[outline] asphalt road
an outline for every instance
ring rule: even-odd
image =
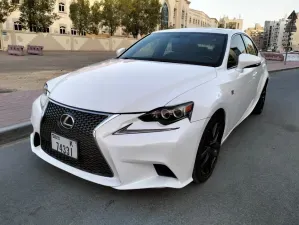
[[[112,58],[116,56],[116,52],[82,52],[78,51],[74,52],[62,51],[54,51],[44,52],[43,56],[30,55],[20,56],[13,56],[9,55],[5,52],[0,51],[0,76],[2,72],[2,74],[16,72],[31,72],[42,71],[63,70],[70,71],[78,69],[91,64],[97,63],[104,60]]]
[[[271,78],[265,110],[262,116],[251,116],[236,129],[223,146],[220,158],[213,176],[208,182],[199,186],[192,184],[181,190],[167,189],[137,190],[131,191],[120,191],[90,183],[68,174],[44,162],[31,153],[28,140],[0,147],[0,224],[7,225],[21,224],[54,225],[91,225],[95,224],[128,225],[170,224],[223,225],[261,225],[265,224],[274,225],[294,225],[299,223],[299,94],[299,70],[292,70],[273,74]]]

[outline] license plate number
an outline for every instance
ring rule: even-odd
[[[54,133],[51,133],[51,137],[52,149],[70,157],[77,159],[78,157],[78,151],[77,142],[63,137],[58,135]]]

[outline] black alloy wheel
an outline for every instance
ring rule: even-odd
[[[263,110],[266,98],[267,88],[267,83],[263,89],[258,102],[253,111],[252,114],[259,115],[263,112]]]
[[[204,132],[199,146],[195,164],[193,174],[193,179],[195,183],[201,183],[207,181],[211,176],[213,172],[218,159],[219,154],[221,145],[221,142],[224,130],[225,125],[222,117],[216,115],[211,118]]]

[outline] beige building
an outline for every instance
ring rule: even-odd
[[[264,28],[259,24],[255,24],[255,27],[246,29],[245,32],[246,33],[251,37],[257,46],[259,50],[263,49],[263,44],[264,32]]]
[[[218,22],[216,18],[210,18],[207,14],[202,11],[195,10],[193,9],[189,9],[189,18],[188,27],[192,28],[201,27],[218,27]]]
[[[294,51],[299,51],[299,14],[297,11],[297,15],[298,19],[297,18],[296,23],[297,31],[292,33],[291,36],[290,47],[292,48],[289,50]],[[287,46],[288,33],[286,32],[284,32],[283,39],[283,46]]]
[[[158,29],[173,28],[200,27],[218,27],[218,22],[216,18],[211,18],[203,12],[188,8],[191,2],[187,0],[159,0],[162,6],[161,13],[161,23]],[[59,34],[63,34],[78,35],[78,32],[73,28],[71,19],[69,17],[69,8],[72,0],[57,0],[55,5],[54,12],[58,14],[60,18],[53,23],[45,32],[48,33]],[[19,20],[20,12],[17,10],[8,17],[6,22],[2,26],[2,30],[15,30],[19,31],[23,30],[21,26],[18,21]],[[121,27],[116,31],[115,35],[122,35],[123,33]],[[100,29],[100,33],[108,33],[107,29],[103,28],[104,29]],[[91,6],[97,0],[89,0]],[[21,4],[22,0],[14,0],[20,2]]]
[[[224,17],[219,20],[219,27],[224,28],[233,29],[237,29],[242,30],[243,28],[243,19],[236,19],[238,18],[229,19],[228,17]]]
[[[46,33],[63,34],[78,35],[78,34],[77,30],[73,28],[71,19],[69,17],[69,8],[72,1],[73,0],[56,0],[56,3],[54,8],[54,12],[58,14],[60,18],[60,19],[56,20],[47,30]],[[6,22],[2,25],[2,29],[5,30],[15,30],[19,31],[23,29],[22,28],[21,26],[18,22],[20,14],[20,10],[16,10],[7,18]],[[118,29],[116,33],[116,35],[122,35],[122,29]],[[105,29],[100,29],[100,33],[104,33],[108,31]],[[89,0],[91,6],[93,5],[96,0]],[[15,2],[17,1],[21,4],[22,0],[14,0]]]
[[[161,18],[161,28],[183,28],[187,27],[188,23],[189,6],[191,2],[187,0],[160,0],[161,5],[162,3]]]
[[[177,28],[188,27],[189,7],[191,2],[187,0],[159,0],[162,5],[161,14],[162,14],[161,27],[165,28],[170,27]],[[69,17],[69,7],[72,1],[73,0],[57,0],[55,5],[54,12],[60,16],[60,19],[55,21],[49,28],[46,32],[57,34],[63,34],[78,35],[78,33],[72,26],[72,22]],[[2,24],[2,29],[7,30],[22,30],[22,28],[18,21],[20,14],[21,13],[17,10],[12,13],[4,24]],[[116,33],[116,35],[122,35],[123,33],[121,28],[119,28]],[[105,28],[100,30],[100,33],[106,33],[107,31]],[[97,0],[89,0],[91,6]],[[20,3],[23,0],[14,0]]]

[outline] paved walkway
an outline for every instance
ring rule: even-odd
[[[30,116],[31,112],[31,107],[34,100],[41,94],[41,90],[36,90],[32,91],[21,91],[9,93],[0,93],[0,128],[6,127],[20,123],[29,121]],[[299,68],[299,62],[289,62],[285,66],[283,62],[267,61],[268,70],[272,72],[277,71],[294,68]]]
[[[0,128],[1,128],[29,121],[29,120],[31,113],[31,109],[33,101],[40,95],[42,91],[40,90],[37,90],[33,91],[21,91],[9,93],[0,93]]]
[[[297,68],[299,67],[299,62],[287,62],[285,66],[284,63],[284,62],[271,61],[267,61],[268,71],[271,72],[284,70],[288,69]]]

